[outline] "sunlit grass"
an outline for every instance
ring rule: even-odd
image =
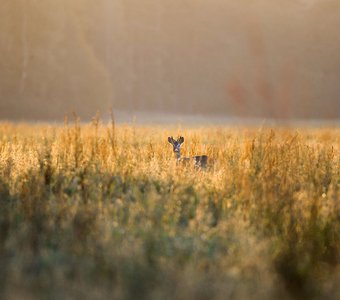
[[[117,126],[113,123],[104,124],[95,118],[91,124],[70,123],[63,126],[0,124],[0,283],[1,297],[10,299],[31,297],[48,298],[172,299],[281,298],[322,298],[336,299],[339,294],[340,224],[339,196],[340,192],[340,129],[225,128],[221,127],[201,128]],[[167,139],[169,135],[183,135],[186,140],[182,151],[184,155],[208,154],[210,161],[209,168],[205,171],[177,164]]]

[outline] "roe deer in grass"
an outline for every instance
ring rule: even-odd
[[[184,141],[184,137],[180,137],[176,140],[171,136],[172,137],[168,137],[168,142],[173,145],[173,151],[176,155],[177,161],[179,163],[184,162],[188,162],[192,161],[195,167],[200,168],[205,168],[207,167],[208,157],[207,155],[202,155],[189,157],[185,157],[181,156],[180,149]]]

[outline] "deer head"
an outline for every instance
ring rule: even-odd
[[[168,142],[173,145],[173,152],[176,154],[177,158],[180,158],[180,148],[184,141],[184,137],[180,137],[176,140],[171,136],[172,137],[168,137]]]

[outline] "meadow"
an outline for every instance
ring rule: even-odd
[[[96,118],[90,124],[81,124],[78,120],[59,125],[0,123],[0,299],[290,299],[340,299],[340,128],[334,128],[196,127],[174,126],[154,127],[105,123]],[[206,170],[196,169],[189,165],[178,165],[167,138],[171,136],[185,136],[183,155],[207,154],[211,162]]]

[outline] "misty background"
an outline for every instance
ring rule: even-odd
[[[62,120],[65,114],[75,111],[84,119],[94,116],[97,111],[106,112],[112,107],[114,111],[128,114],[141,111],[161,115],[171,115],[182,114],[212,116],[318,119],[340,119],[340,0],[238,0],[90,0],[1,0],[0,13],[0,118],[12,120]]]

